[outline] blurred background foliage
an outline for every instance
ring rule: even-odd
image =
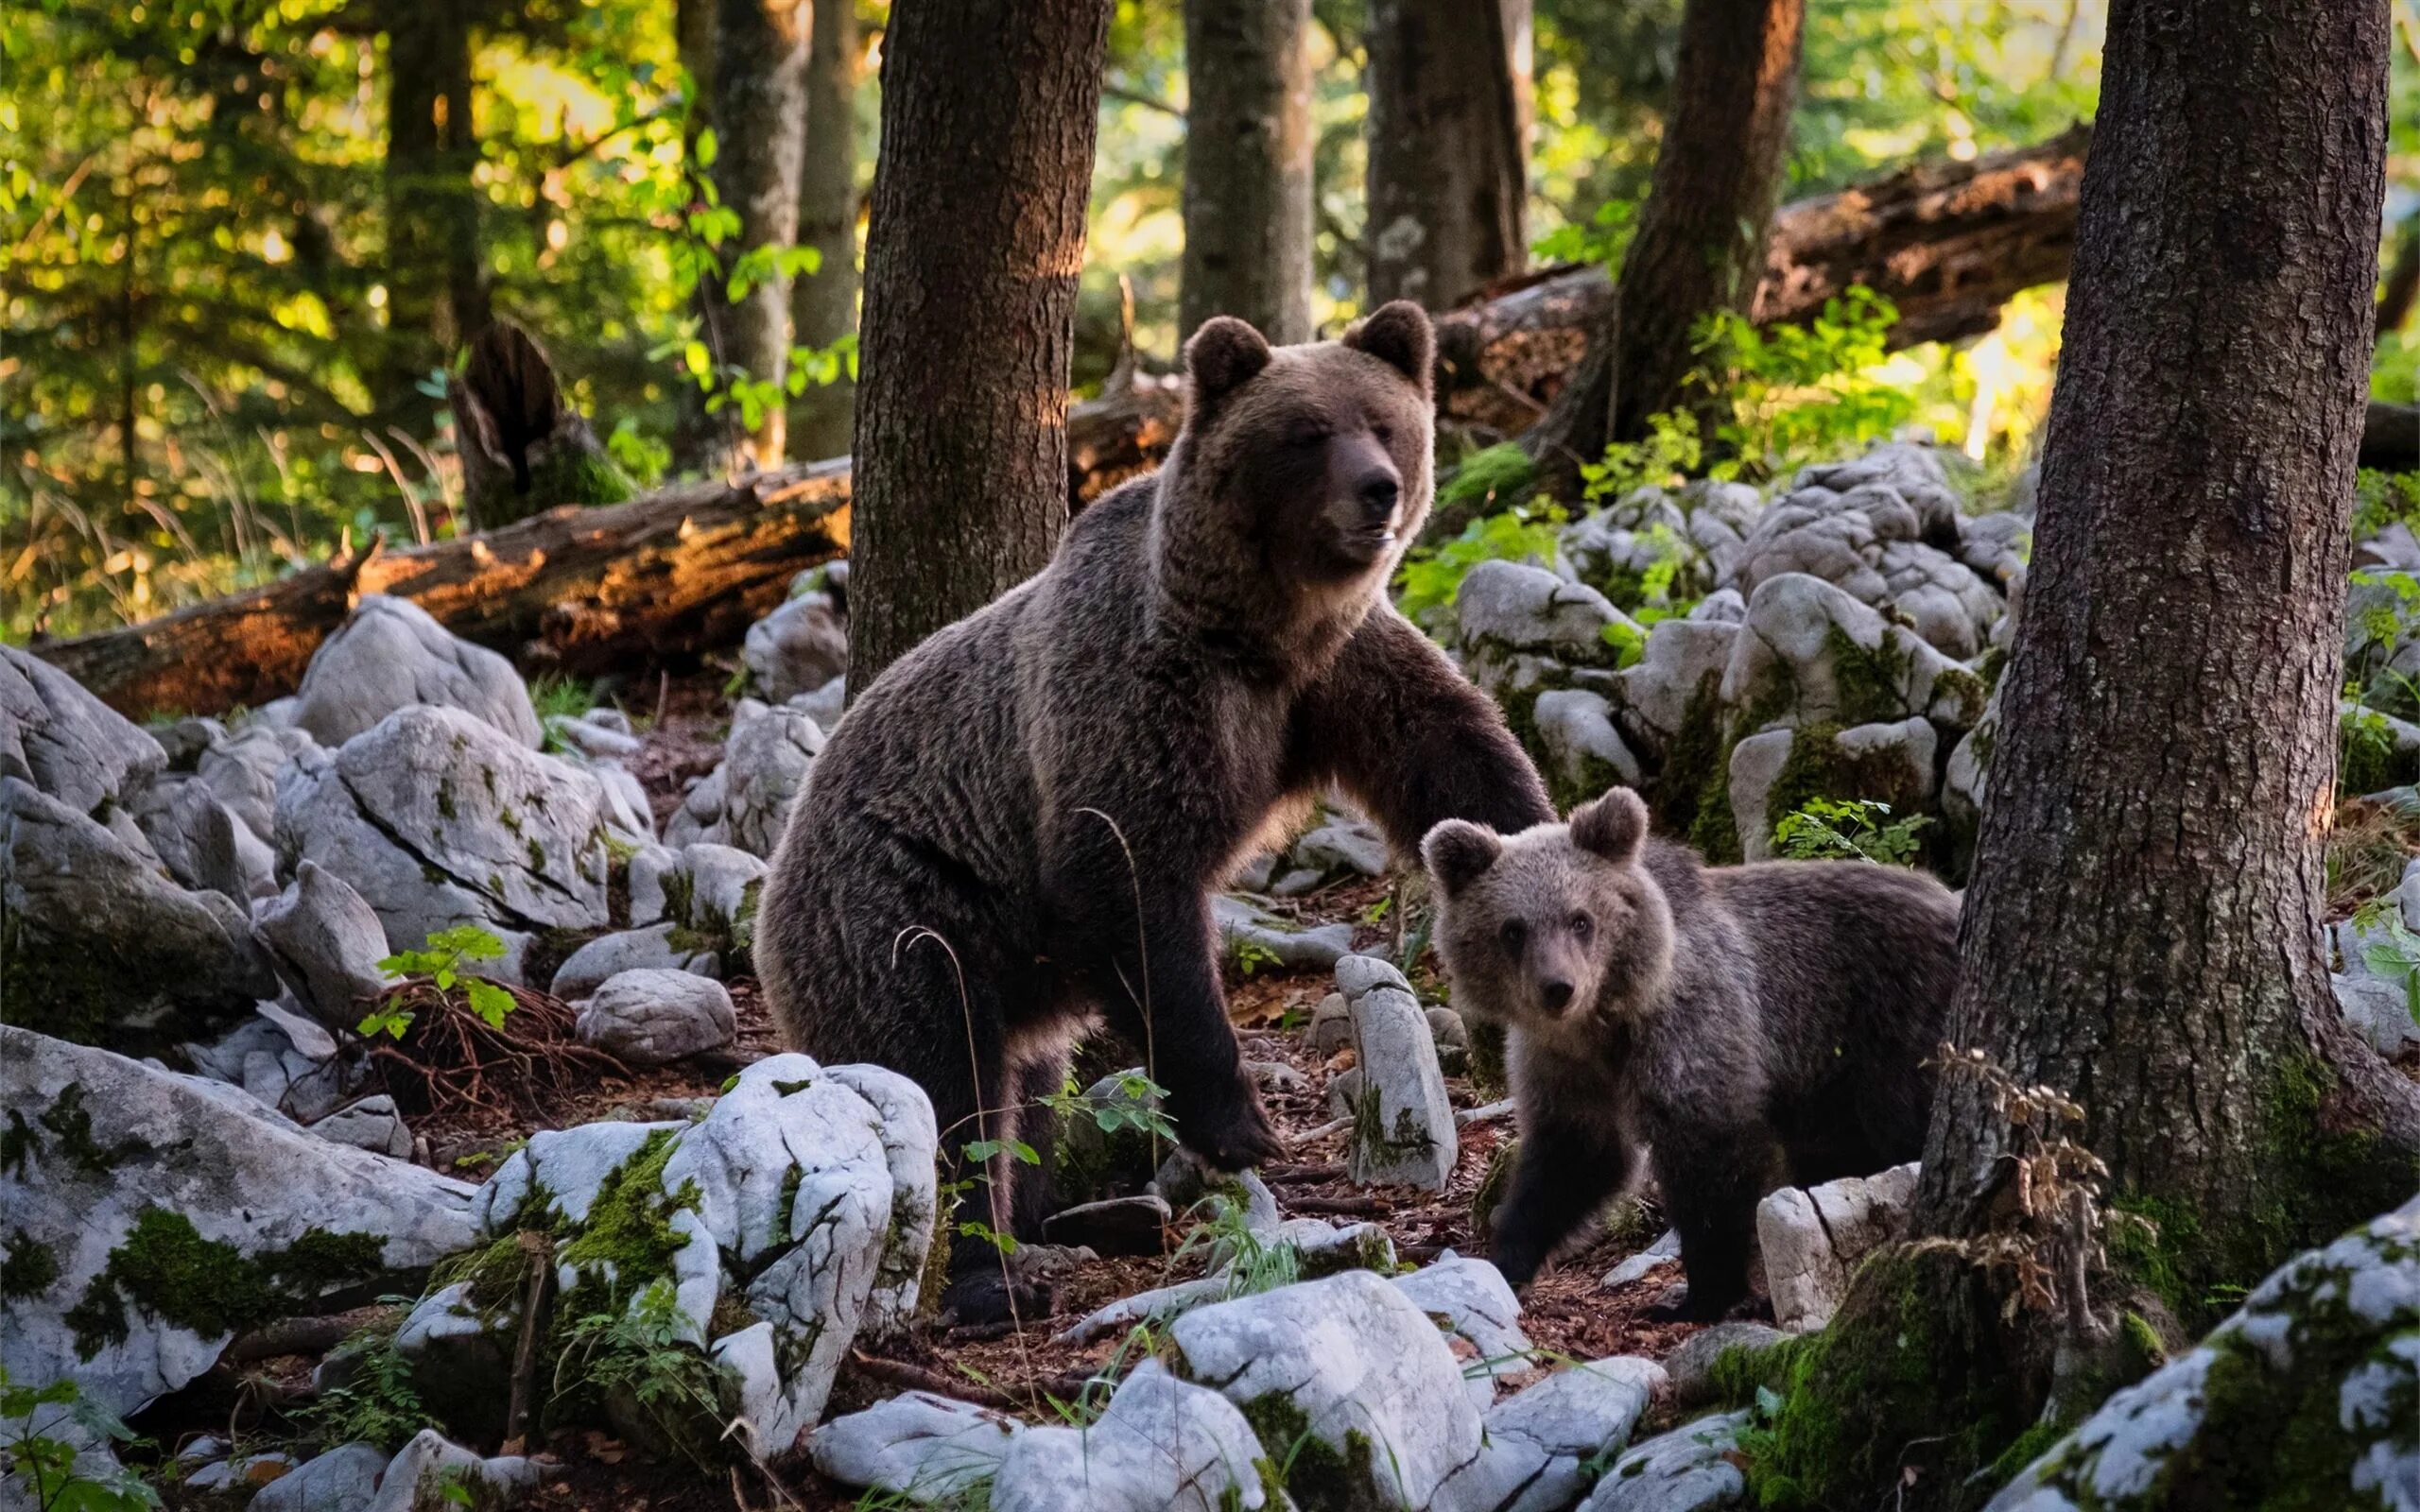
[[[429,305],[449,257],[487,307],[535,331],[625,468],[654,482],[699,392],[698,283],[717,273],[717,228],[679,46],[680,0],[31,0],[0,13],[0,637],[80,633],[260,582],[384,533],[393,542],[444,537],[457,527],[459,491],[439,343],[396,310]],[[2094,109],[2104,0],[1831,0],[1811,8],[1787,197],[1829,191],[1921,155],[1968,156],[2047,138]],[[1535,0],[1530,233],[1542,262],[1611,256],[1648,180],[1673,63],[1679,0]],[[1185,104],[1182,14],[1176,0],[1117,0],[1103,100],[1075,371],[1080,391],[1096,390],[1121,354],[1127,289],[1138,358],[1160,369],[1174,362]],[[1893,354],[1876,373],[1913,394],[1915,421],[1976,455],[2020,456],[2046,404],[2060,308],[2055,288],[2019,299],[1993,335]],[[1316,0],[1317,319],[1333,332],[1361,302],[1363,0]],[[469,132],[434,149],[468,170],[469,199],[434,255],[393,235],[428,186],[389,153],[396,42],[439,15],[470,35]],[[2420,30],[2400,0],[2392,215],[2408,225],[2420,206]],[[862,184],[872,176],[884,3],[858,0],[868,85],[857,92]],[[2380,346],[2379,392],[2411,399],[2420,347],[2393,336]]]

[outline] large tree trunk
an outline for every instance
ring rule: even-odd
[[[2200,0],[2175,15],[2133,0],[2115,7],[2043,468],[2034,550],[2002,709],[1973,887],[1967,896],[1955,1035],[2016,1074],[2072,1093],[2119,1200],[2169,1217],[2168,1268],[2188,1287],[2243,1281],[2411,1190],[2410,1159],[2330,1164],[2353,1128],[2387,1125],[2400,1143],[2420,1148],[2420,1093],[2352,1044],[2335,1005],[2322,947],[2325,839],[2334,805],[2349,498],[2365,410],[2383,169],[2388,34],[2383,5]],[[1941,1100],[1929,1144],[1921,1206],[1931,1232],[1973,1233],[2001,1182],[1999,1120],[1962,1091]],[[2201,44],[2172,45],[2180,21]]]
[[[715,114],[717,153],[711,171],[719,198],[740,220],[740,232],[718,249],[726,278],[741,259],[761,249],[787,249],[797,242],[800,181],[807,128],[805,88],[814,0],[719,0],[717,10]],[[783,385],[788,368],[790,279],[777,268],[764,267],[722,313],[720,361],[752,382]],[[766,403],[746,441],[757,466],[774,466],[785,453],[786,396]]]
[[[1527,249],[1523,229],[1526,191],[1523,112],[1527,88],[1513,79],[1514,52],[1502,0],[1372,0],[1368,29],[1367,221],[1365,232],[1370,304],[1403,297],[1441,310],[1524,266]],[[1527,4],[1517,4],[1515,19],[1526,32]]]
[[[859,67],[859,37],[855,0],[825,0],[816,6],[805,89],[807,137],[798,196],[798,243],[818,252],[819,267],[795,282],[791,309],[794,344],[821,352],[856,332],[859,284],[857,266],[857,141],[856,101]],[[811,384],[789,405],[787,451],[804,459],[844,455],[851,445],[856,383],[843,362],[831,382]]]
[[[479,155],[473,129],[469,0],[389,0],[386,19],[389,46],[388,143],[384,173],[388,244],[386,255],[389,338],[376,401],[388,411],[406,414],[434,407],[415,387],[487,323],[488,301],[479,232],[478,194],[472,178]]]
[[[1221,313],[1246,319],[1277,343],[1305,342],[1312,335],[1310,296],[1313,274],[1313,129],[1311,120],[1310,0],[1188,0],[1184,8],[1187,129],[1183,200],[1184,239],[1181,289],[1181,329],[1187,334]]]
[[[1647,198],[1617,278],[1613,309],[1589,337],[1590,354],[1538,429],[1533,452],[1551,477],[1599,455],[1609,441],[1643,436],[1650,414],[1694,406],[1686,383],[1700,364],[1693,333],[1701,320],[1720,311],[1747,311],[1755,293],[1784,170],[1802,48],[1804,0],[1689,0],[1684,11],[1672,94]]]
[[[923,637],[989,602],[1047,563],[1067,516],[1067,386],[1110,5],[1104,0],[896,0],[884,44],[881,134],[868,236],[861,391],[854,455],[864,459],[850,596],[851,689],[860,690]]]

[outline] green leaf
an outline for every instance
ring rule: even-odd
[[[492,1029],[501,1029],[506,1018],[517,1006],[511,994],[500,986],[481,978],[470,978],[466,988],[470,1005]]]

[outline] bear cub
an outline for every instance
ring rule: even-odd
[[[1182,1143],[1214,1166],[1236,1170],[1283,1153],[1239,1057],[1223,998],[1210,893],[1332,783],[1356,797],[1407,853],[1438,820],[1458,816],[1517,829],[1553,818],[1542,783],[1495,707],[1386,600],[1386,584],[1431,503],[1433,332],[1418,306],[1396,301],[1337,341],[1275,349],[1240,319],[1213,318],[1187,344],[1185,419],[1164,465],[1086,507],[1044,572],[979,611],[937,632],[853,696],[793,807],[762,897],[754,953],[769,1006],[789,1043],[827,1061],[872,1060],[915,1078],[932,1102],[954,1180],[971,1177],[969,1143],[1046,1143],[1072,1039],[1103,1019],[1145,1053]],[[947,1307],[963,1320],[997,1315],[1011,1299],[997,1255],[977,1236],[957,1246]],[[1032,1166],[993,1155],[993,1228],[1033,1231],[1043,1198]]]
[[[1648,836],[1648,810],[1635,792],[1617,787],[1569,816],[1507,835],[1458,819],[1437,825],[1422,849],[1440,902],[1436,936],[1457,1004],[1503,1025],[1522,1141],[1509,1194],[1494,1217],[1495,1263],[1513,1285],[1525,1285],[1558,1246],[1624,1183],[1642,1143],[1682,1247],[1687,1297],[1668,1315],[1717,1319],[1744,1298],[1755,1205],[1774,1186],[1868,1174],[1920,1156],[1935,1078],[1924,1064],[1940,1045],[1956,975],[1959,901],[1937,880],[1913,870],[1861,862],[1785,862],[1709,868],[1689,850]]]

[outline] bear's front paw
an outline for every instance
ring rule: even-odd
[[[964,1271],[953,1278],[941,1298],[940,1313],[943,1327],[963,1327],[1048,1318],[1057,1300],[1055,1288],[1048,1280],[1007,1274],[997,1267]]]
[[[1724,1318],[1738,1302],[1738,1297],[1725,1297],[1711,1289],[1682,1283],[1666,1289],[1657,1301],[1645,1310],[1642,1315],[1649,1320],[1660,1322],[1714,1322]]]
[[[1270,1122],[1249,1083],[1239,1083],[1236,1095],[1224,1096],[1212,1103],[1175,1109],[1176,1129],[1180,1142],[1216,1170],[1238,1173],[1283,1158],[1287,1147]]]

